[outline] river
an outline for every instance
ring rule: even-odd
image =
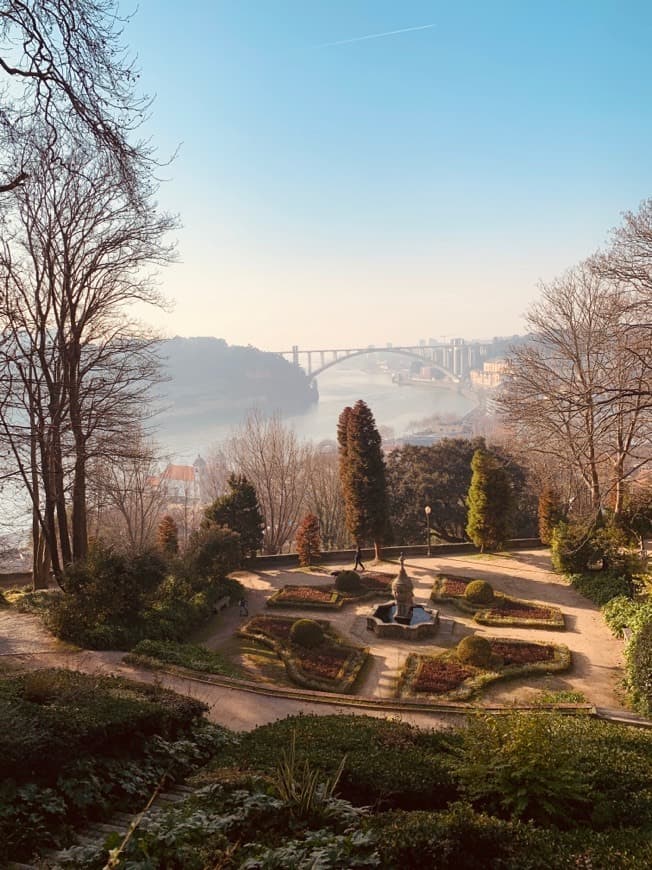
[[[282,415],[283,421],[294,429],[299,437],[318,442],[325,439],[335,440],[337,420],[344,407],[362,399],[370,406],[379,427],[391,427],[396,438],[405,435],[411,423],[436,414],[464,415],[475,406],[474,398],[459,393],[456,388],[438,388],[430,385],[400,386],[392,382],[390,373],[376,370],[369,372],[342,364],[325,371],[318,379],[320,401],[303,412]],[[245,413],[241,415],[191,426],[189,419],[183,427],[168,425],[163,413],[160,418],[159,440],[166,451],[170,451],[178,461],[192,461],[198,453],[205,454],[210,446],[225,440],[244,417]]]

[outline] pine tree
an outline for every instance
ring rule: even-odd
[[[471,465],[472,471],[472,478],[467,498],[468,516],[466,531],[468,536],[481,551],[499,548],[508,537],[512,507],[512,495],[509,477],[505,468],[493,454],[484,448],[479,448],[474,454]]]
[[[163,517],[158,525],[157,534],[157,539],[159,547],[166,555],[173,555],[177,554],[179,549],[178,536],[178,527],[173,517],[168,514]]]
[[[296,540],[297,550],[299,558],[299,565],[305,567],[309,567],[320,554],[320,530],[318,517],[312,513],[308,513],[302,521],[297,532]]]
[[[538,504],[538,523],[539,537],[542,543],[546,544],[550,544],[552,537],[552,532],[559,522],[565,519],[565,514],[558,494],[556,490],[549,486],[545,486],[539,497]]]
[[[353,408],[346,407],[339,417],[337,433],[340,457],[340,478],[345,505],[347,527],[358,546],[373,540],[376,558],[380,558],[380,548],[389,528],[385,462],[381,445],[381,438],[371,411],[364,401],[359,400]]]
[[[254,556],[262,546],[264,525],[264,520],[255,489],[244,475],[231,474],[228,480],[230,492],[214,501],[204,512],[203,526],[210,524],[227,527],[239,533],[242,550],[245,556]]]

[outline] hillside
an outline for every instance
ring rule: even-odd
[[[168,379],[159,388],[162,401],[166,408],[164,426],[180,422],[185,418],[192,417],[193,421],[204,425],[212,423],[219,424],[241,414],[243,409],[258,408],[267,411],[293,412],[305,409],[318,400],[317,387],[302,370],[275,354],[261,351],[251,346],[230,346],[222,339],[207,337],[175,337],[163,342],[161,352],[164,362],[164,374]]]

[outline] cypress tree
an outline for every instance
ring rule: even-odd
[[[297,532],[296,541],[300,566],[309,567],[319,555],[320,551],[320,534],[318,517],[312,513],[308,513],[302,521]]]
[[[564,511],[558,494],[554,488],[546,485],[539,496],[538,505],[538,523],[539,537],[542,543],[550,544],[553,530],[559,522],[565,519]]]
[[[211,524],[219,526],[225,526],[239,533],[242,550],[245,556],[254,556],[262,546],[264,525],[264,520],[255,488],[244,475],[231,474],[228,480],[228,484],[231,492],[217,499],[204,510],[203,528]]]
[[[468,516],[466,531],[468,536],[481,551],[499,548],[508,537],[512,506],[512,495],[509,477],[505,468],[493,454],[484,448],[479,448],[474,454],[471,465],[472,471],[472,479],[467,498]]]
[[[173,517],[166,513],[159,523],[157,531],[157,539],[159,547],[166,555],[176,555],[179,549],[178,536],[178,527]]]
[[[340,457],[340,478],[345,505],[346,526],[358,546],[372,540],[375,548],[376,559],[380,558],[380,548],[389,526],[385,462],[381,444],[381,438],[371,411],[364,401],[359,400],[353,408],[346,407],[340,415],[337,433]]]

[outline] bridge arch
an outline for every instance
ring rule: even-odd
[[[421,363],[442,373],[449,382],[459,383],[460,379],[448,370],[437,363],[418,353],[409,350],[398,348],[368,348],[366,349],[356,350],[342,355],[326,363],[317,369],[308,373],[309,380],[313,380],[328,369],[340,363],[358,356],[381,353],[384,354],[391,353],[415,359],[421,362]]]

